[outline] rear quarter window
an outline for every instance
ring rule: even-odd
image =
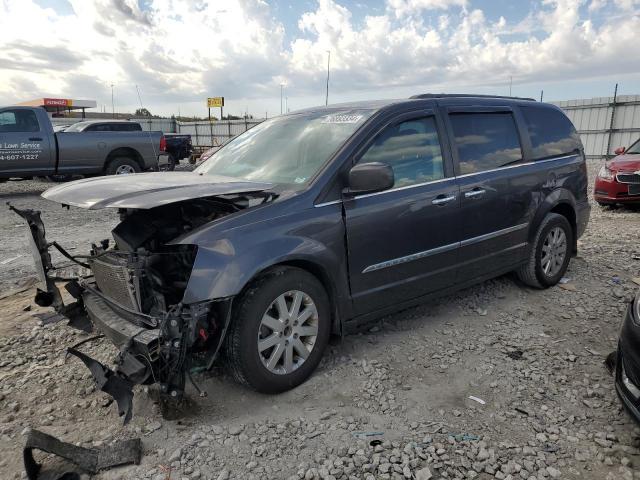
[[[520,108],[526,123],[530,137],[532,146],[533,160],[539,160],[569,154],[581,149],[581,142],[579,136],[570,120],[560,111],[554,108],[539,106],[521,106]]]

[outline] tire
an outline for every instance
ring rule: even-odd
[[[542,289],[556,285],[566,272],[571,256],[571,251],[574,239],[573,230],[566,217],[555,213],[549,213],[543,220],[538,228],[529,256],[529,260],[516,271],[520,280],[530,286]],[[561,259],[552,253],[549,270],[546,274],[543,265],[543,248],[554,250],[548,245],[554,242],[551,231],[556,232],[561,231],[564,236],[564,254],[560,263],[554,261]],[[556,252],[560,252],[561,248],[559,243]],[[546,259],[548,254],[544,254]]]
[[[129,173],[137,173],[141,171],[140,165],[138,163],[135,159],[128,157],[117,157],[109,162],[105,170],[105,175],[117,175]]]
[[[159,167],[159,171],[174,171],[176,166],[178,163],[174,157],[173,155],[169,154],[167,163],[165,166]]]
[[[240,296],[234,306],[232,322],[225,340],[225,352],[226,364],[236,381],[261,393],[280,393],[293,388],[304,382],[316,368],[320,361],[329,339],[331,317],[328,296],[321,283],[311,274],[301,269],[290,267],[276,267],[257,278]],[[285,322],[276,318],[278,328],[283,327],[279,333],[263,324],[263,317],[270,313],[270,319],[277,317],[280,310],[276,305],[279,298],[284,295],[286,311],[293,309],[293,299],[286,296],[296,291],[305,294],[301,299],[300,316],[305,315],[308,308],[313,313],[297,327],[291,318],[285,328]],[[301,344],[308,349],[307,342],[314,340],[305,360],[298,352]],[[318,330],[314,338],[294,332],[307,331],[315,325]],[[287,372],[285,360],[290,354],[293,361],[288,363],[291,368]],[[268,368],[269,360],[279,356],[272,368]],[[263,348],[274,341],[278,341],[270,348]],[[263,350],[259,352],[259,342],[262,342]],[[283,353],[278,356],[278,350]]]

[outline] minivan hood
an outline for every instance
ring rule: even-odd
[[[127,175],[117,175],[78,180],[50,188],[43,193],[41,197],[64,204],[87,209],[117,208],[146,209],[190,199],[221,195],[257,192],[270,189],[273,184],[246,181],[237,178],[187,172],[155,172]]]

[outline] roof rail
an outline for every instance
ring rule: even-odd
[[[533,98],[525,97],[503,96],[495,95],[469,94],[434,94],[429,93],[425,94],[419,94],[411,96],[410,99],[426,99],[449,98],[454,98],[458,97],[465,98],[490,98],[507,99],[511,99],[531,101],[537,101]]]

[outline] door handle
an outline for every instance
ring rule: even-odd
[[[432,204],[437,205],[444,205],[456,199],[456,195],[445,196],[441,195],[432,200]]]
[[[472,198],[481,196],[485,194],[487,192],[483,189],[479,189],[475,190],[472,190],[464,193],[465,198]]]
[[[40,137],[29,137],[28,140],[31,141],[41,141],[44,140]]]

